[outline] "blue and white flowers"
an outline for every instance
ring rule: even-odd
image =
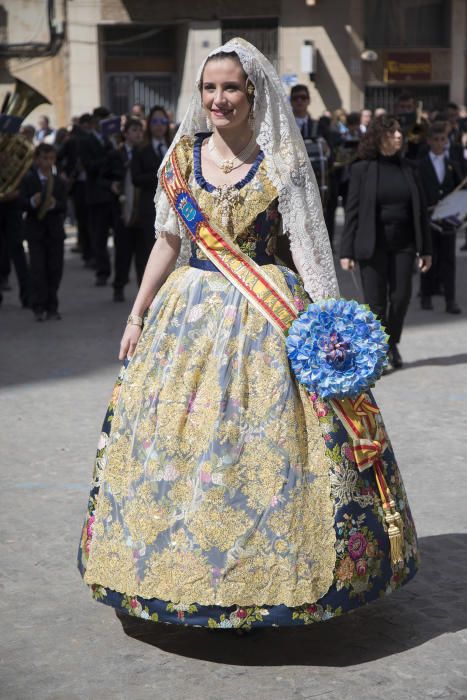
[[[388,338],[381,324],[368,307],[360,304],[354,300],[328,299],[321,302],[313,303],[295,320],[290,328],[286,342],[288,354],[292,368],[298,380],[310,392],[314,392],[324,399],[355,397],[369,389],[380,376],[387,362]]]

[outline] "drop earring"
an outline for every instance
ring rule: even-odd
[[[210,119],[208,115],[206,118],[206,126],[208,131],[213,131],[213,127],[211,119]]]

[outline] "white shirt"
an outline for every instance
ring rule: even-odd
[[[127,153],[128,160],[131,161],[133,153],[133,148],[130,146],[125,142],[124,145],[125,148]]]
[[[35,168],[38,176],[40,180],[41,184],[42,187],[45,188],[47,184],[48,178],[48,176],[43,173],[40,169],[36,168]],[[41,206],[41,201],[38,206],[34,201],[35,195],[33,195],[30,199],[30,203],[32,208],[37,209]],[[49,210],[55,207],[54,203],[53,205],[49,207]],[[50,176],[51,177],[53,177],[54,173],[52,172]]]
[[[152,138],[152,145],[155,152],[156,153],[160,152],[159,151],[159,147],[160,147],[160,151],[164,157],[167,150],[167,146],[165,142],[166,141],[160,141],[156,139]]]
[[[299,117],[295,116],[295,119],[298,126],[300,130],[301,130],[303,126],[307,123],[308,119],[308,115],[304,117]]]
[[[444,181],[446,169],[445,158],[445,154],[439,155],[435,155],[431,150],[429,153],[431,161],[433,165],[438,181],[440,184]]]

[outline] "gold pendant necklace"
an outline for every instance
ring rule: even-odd
[[[211,155],[217,166],[221,169],[223,173],[228,174],[233,170],[244,164],[252,154],[257,147],[255,135],[253,132],[252,135],[246,147],[237,155],[230,159],[222,159],[218,154],[212,135],[208,141],[208,148]]]

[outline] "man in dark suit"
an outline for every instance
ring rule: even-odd
[[[459,106],[453,102],[449,102],[446,107],[446,115],[448,126],[448,137],[451,144],[462,145],[462,132]]]
[[[421,279],[421,309],[433,310],[432,296],[438,283],[443,285],[447,313],[460,314],[461,310],[455,300],[456,240],[456,230],[454,226],[444,223],[436,224],[432,222],[433,260],[432,268]],[[458,164],[447,157],[446,152],[449,143],[445,122],[436,122],[430,128],[428,134],[429,152],[419,162],[419,174],[428,207],[434,208],[438,202],[452,192],[460,182],[462,177]]]
[[[334,207],[334,199],[337,203],[337,195],[330,176],[334,148],[340,138],[330,128],[326,128],[326,117],[316,121],[311,117],[308,111],[311,102],[308,87],[298,83],[292,87],[290,94],[291,107],[298,127],[302,135],[309,158],[315,174],[321,197],[327,226],[331,241],[333,237],[335,205]],[[330,219],[328,223],[328,208]]]
[[[72,128],[71,135],[63,144],[57,152],[57,162],[60,169],[60,173],[66,180],[73,203],[78,232],[78,248],[86,267],[93,267],[93,253],[89,228],[86,195],[86,174],[80,158],[80,145],[82,140],[91,129],[91,114],[83,114]]]
[[[10,260],[14,265],[19,288],[19,295],[22,307],[26,309],[29,305],[29,289],[30,285],[29,274],[29,269],[23,245],[23,239],[22,212],[19,200],[19,188],[5,195],[0,198],[0,276],[7,280],[10,269]]]
[[[20,189],[20,205],[27,212],[24,224],[24,233],[28,242],[31,271],[31,292],[30,303],[37,322],[51,319],[60,320],[58,309],[58,291],[63,271],[65,233],[63,223],[66,210],[67,196],[66,186],[63,180],[53,172],[56,158],[55,148],[49,144],[41,143],[35,150],[33,166],[23,179]]]
[[[138,205],[139,191],[132,183],[131,164],[135,151],[141,144],[143,139],[143,125],[139,119],[131,118],[126,121],[124,129],[124,142],[118,149],[118,154],[122,161],[124,172],[121,197],[121,216],[119,224],[114,233],[115,255],[114,302],[124,301],[124,288],[129,280],[129,273],[133,256],[135,257],[135,262],[138,284],[141,283],[147,259],[145,252],[143,233],[138,215]]]
[[[155,233],[154,229],[155,215],[154,198],[158,182],[157,173],[168,147],[168,143],[164,132],[167,131],[168,120],[166,125],[157,123],[165,120],[164,115],[159,108],[155,107],[150,112],[145,145],[135,150],[131,163],[131,172],[133,185],[138,191],[138,220],[142,229],[144,254],[146,262],[154,245]]]
[[[79,153],[86,175],[86,197],[90,234],[96,266],[96,286],[105,286],[111,271],[110,259],[107,246],[110,229],[115,230],[119,223],[119,195],[124,175],[123,163],[111,141],[101,133],[100,123],[110,115],[109,111],[103,107],[99,107],[93,110],[90,133],[81,140]]]

